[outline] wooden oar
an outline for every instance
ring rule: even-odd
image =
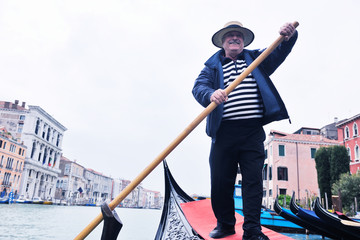
[[[203,111],[200,115],[199,115],[181,132],[177,138],[171,142],[169,146],[164,149],[137,177],[111,202],[109,204],[110,209],[113,210],[119,205],[121,201],[145,179],[162,161],[191,133],[217,106],[216,102],[211,102]],[[227,95],[231,92],[267,57],[284,39],[284,36],[280,35],[277,39],[242,72],[225,90]],[[77,240],[84,239],[90,234],[92,230],[96,228],[103,218],[102,214],[99,214],[96,218],[85,227],[74,239]],[[293,25],[296,28],[299,24],[298,22],[294,22]]]

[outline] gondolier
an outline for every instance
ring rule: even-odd
[[[212,207],[217,220],[217,226],[209,235],[213,238],[221,238],[235,233],[234,226],[235,225],[233,192],[238,166],[240,166],[242,176],[244,216],[245,217],[243,227],[244,232],[243,239],[268,239],[261,231],[260,221],[261,203],[263,190],[262,185],[262,169],[264,161],[264,144],[265,136],[263,125],[275,121],[289,118],[287,111],[284,104],[269,77],[285,59],[290,52],[297,39],[297,32],[292,24],[286,23],[280,28],[280,34],[285,36],[285,40],[248,76],[229,95],[223,90],[264,51],[258,50],[248,50],[243,48],[250,44],[254,38],[253,32],[245,27],[239,22],[234,21],[228,23],[221,29],[213,35],[212,40],[213,44],[221,49],[212,56],[205,62],[205,66],[196,80],[192,91],[195,98],[202,106],[207,107],[211,102],[215,102],[218,106],[207,118],[206,132],[212,139],[211,151],[209,160],[211,175],[211,193]]]

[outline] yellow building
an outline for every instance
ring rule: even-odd
[[[21,181],[22,171],[23,173],[24,164],[26,153],[26,146],[25,146],[17,140],[14,140],[11,134],[4,127],[0,127],[0,197],[7,196],[12,190],[16,197],[17,193],[18,194]]]

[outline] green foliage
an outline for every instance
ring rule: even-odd
[[[340,176],[339,180],[334,183],[332,189],[332,194],[337,195],[340,189],[341,195],[342,205],[345,212],[349,212],[353,214],[354,214],[353,209],[355,197],[357,198],[357,206],[360,207],[360,174],[350,175],[346,173]]]
[[[327,193],[329,207],[332,205],[331,193],[331,187],[335,182],[339,180],[341,174],[345,173],[349,173],[349,166],[350,160],[346,148],[343,146],[334,146],[330,147],[322,147],[317,150],[315,156],[316,167],[318,176],[318,183],[320,190],[321,198],[325,199],[325,193]]]
[[[280,205],[285,207],[288,206],[290,206],[291,196],[287,195],[285,195],[281,194],[280,196],[279,194],[278,200]],[[286,205],[284,206],[284,198],[285,196]]]
[[[330,151],[330,173],[331,179],[330,184],[332,185],[337,181],[339,180],[341,174],[345,173],[349,173],[350,169],[349,168],[350,161],[347,150],[344,146],[334,146],[329,149]]]
[[[331,187],[330,180],[331,182],[331,177],[329,173],[330,165],[330,152],[332,152],[328,149],[330,148],[322,147],[316,151],[315,158],[317,172],[318,178],[318,183],[321,195],[321,198],[325,198],[325,192],[329,195],[331,195]],[[331,202],[331,197],[328,196],[329,201],[329,205]]]

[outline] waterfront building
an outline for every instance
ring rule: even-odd
[[[125,207],[146,208],[161,208],[162,204],[162,198],[160,192],[156,191],[154,191],[143,188],[141,184],[140,183],[120,204],[121,207]],[[113,182],[112,196],[111,198],[112,200],[119,195],[124,188],[129,185],[131,181],[118,178],[119,179],[114,179]]]
[[[65,203],[69,205],[83,205],[89,202],[89,200],[84,192],[86,185],[86,181],[84,177],[85,169],[82,165],[78,164],[76,161],[72,161],[65,157],[61,156],[59,168],[61,171],[57,180],[56,186],[55,203]]]
[[[290,195],[295,191],[295,197],[300,200],[304,205],[309,197],[318,196],[319,192],[315,159],[315,151],[321,147],[326,147],[338,145],[338,141],[326,138],[320,135],[320,129],[308,128],[302,128],[293,134],[284,133],[279,131],[271,130],[268,138],[265,143],[265,164],[263,174],[263,184],[264,188],[263,199],[263,204],[269,208],[273,208],[274,201],[278,194]]]
[[[21,178],[23,171],[25,159],[26,151],[26,147],[21,143],[19,139],[13,138],[12,134],[6,130],[6,128],[0,125],[0,197],[8,196],[11,191],[17,197],[19,193],[20,184]]]
[[[104,175],[103,174],[92,169],[87,168],[89,169],[85,169],[84,177],[86,182],[85,187],[85,197],[89,199],[92,203],[96,203],[99,204],[103,202],[108,202],[111,200],[112,186],[113,179]]]
[[[146,202],[145,204],[146,208],[159,209],[161,208],[162,204],[162,198],[160,192],[156,191],[148,190],[146,190]]]
[[[118,196],[124,188],[123,185],[123,179],[119,178],[114,178],[116,179],[113,179],[112,185],[111,200],[112,200]]]
[[[336,126],[339,122],[337,117],[335,117],[334,120],[334,122],[325,126],[321,128],[321,135],[329,139],[338,140],[338,130]],[[341,122],[344,120],[340,121]]]
[[[62,147],[63,134],[67,129],[54,118],[39,106],[27,106],[24,102],[20,105],[17,99],[15,103],[7,102],[0,102],[0,125],[5,126],[10,133],[17,139],[24,143],[27,148],[24,167],[20,185],[19,194],[27,198],[39,197],[43,199],[53,199],[55,194],[56,182],[58,176],[60,172],[59,167],[60,158],[62,151]]]
[[[351,174],[355,174],[360,171],[360,151],[359,147],[360,143],[359,133],[360,121],[360,114],[358,114],[348,119],[341,121],[336,125],[338,132],[338,138],[339,144],[343,145],[347,149],[350,159],[350,170]]]

